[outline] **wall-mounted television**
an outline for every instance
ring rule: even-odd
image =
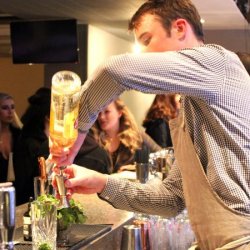
[[[16,21],[10,23],[10,31],[12,50],[12,58],[14,64],[21,64],[32,63],[36,64],[61,63],[78,63],[78,48],[77,25],[77,21],[74,19],[66,19],[64,20],[46,20],[24,21]]]

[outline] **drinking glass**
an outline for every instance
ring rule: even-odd
[[[50,202],[43,202],[35,201],[31,203],[31,215],[32,235],[32,239],[33,249],[36,250],[46,249],[47,250],[55,250],[56,248],[57,226],[57,209],[56,205]]]
[[[195,236],[188,219],[187,211],[185,209],[182,213],[175,217],[171,218],[164,218],[160,216],[150,215],[148,220],[149,226],[149,237],[151,249],[158,250],[186,250],[190,248],[192,244],[195,240]]]
[[[138,181],[138,182],[142,183],[146,183],[148,181],[149,175],[149,164],[147,163],[136,163],[136,178]]]
[[[127,225],[123,226],[122,236],[121,249],[122,250],[142,250],[142,242],[141,233],[141,229],[139,226],[133,225]]]

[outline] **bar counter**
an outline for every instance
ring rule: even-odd
[[[102,249],[108,250],[106,249],[113,250],[119,250],[121,242],[122,232],[123,225],[130,224],[133,219],[133,214],[134,213],[116,209],[106,202],[102,200],[96,195],[80,195],[76,194],[72,197],[83,205],[83,206],[87,216],[88,217],[85,224],[111,224],[111,230],[102,235],[96,239],[92,241],[85,246],[79,249],[103,250]],[[27,204],[24,204],[17,207],[16,212],[16,228],[21,227],[23,224],[22,218],[23,214],[27,209]]]

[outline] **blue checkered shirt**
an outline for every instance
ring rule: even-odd
[[[176,52],[170,52],[134,54],[126,54],[112,57],[104,64],[99,67],[83,86],[79,119],[79,129],[86,132],[96,119],[100,110],[123,92],[133,89],[146,93],[160,94],[165,93],[180,93],[183,97],[183,111],[185,115],[187,127],[192,139],[198,156],[206,173],[208,179],[213,189],[228,206],[240,212],[250,214],[250,92],[250,78],[236,54],[229,51],[217,45],[204,45],[190,49],[186,49]],[[153,183],[141,184],[119,179],[109,176],[106,186],[100,196],[117,208],[146,213],[173,216],[185,208],[182,186],[182,181],[177,160],[168,177],[162,182],[157,184]]]

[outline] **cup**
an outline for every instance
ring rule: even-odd
[[[54,250],[56,249],[57,227],[57,209],[56,205],[50,202],[43,202],[35,201],[31,203],[31,214],[32,236],[32,242],[33,248],[34,250],[45,249]]]
[[[142,246],[142,250],[150,250],[150,243],[149,239],[148,226],[149,224],[146,218],[141,218],[143,219],[137,219],[133,221],[133,224],[140,227],[141,229]]]
[[[146,183],[148,179],[149,175],[149,164],[147,163],[136,163],[136,179],[141,183]]]
[[[160,216],[150,215],[148,221],[149,227],[148,234],[149,232],[150,245],[151,249],[158,250],[167,249],[171,249],[186,250],[190,248],[195,240],[195,236],[190,224],[186,210],[185,210],[177,216],[168,219]]]
[[[0,249],[14,249],[14,245],[13,241],[15,226],[15,188],[13,187],[11,182],[8,182],[4,183],[0,183]]]
[[[142,250],[142,243],[141,232],[141,228],[140,226],[132,225],[125,225],[123,228],[122,235],[122,239],[121,250]]]

